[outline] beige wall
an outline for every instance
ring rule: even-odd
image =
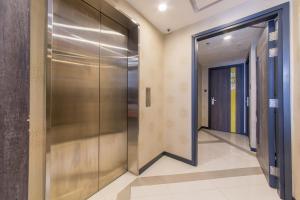
[[[203,113],[202,106],[202,98],[198,98],[198,129],[202,127],[203,126],[204,126],[202,122],[202,111]],[[202,91],[202,68],[199,62],[198,65],[198,95],[201,95]]]
[[[201,70],[202,70],[202,75],[201,79],[202,83],[202,90],[199,96],[197,97],[202,98],[202,113],[201,117],[202,123],[204,127],[208,127],[209,126],[208,121],[208,100],[209,96],[208,98],[209,91],[208,93],[209,86],[208,69],[208,68],[203,66]],[[205,91],[206,89],[206,93]]]
[[[192,58],[191,53],[191,36],[202,31],[215,27],[222,24],[228,23],[241,18],[258,12],[274,6],[287,1],[285,0],[253,0],[242,5],[227,11],[221,14],[182,29],[174,32],[166,36],[165,41],[164,73],[165,74],[164,83],[164,111],[165,115],[164,124],[164,131],[166,139],[166,150],[171,153],[173,153],[188,159],[191,159],[191,72],[191,62]]]
[[[257,95],[256,90],[257,92],[256,79],[256,43],[253,43],[251,46],[250,52],[249,67],[249,73],[250,77],[249,82],[250,87],[249,92],[249,100],[250,110],[249,114],[250,120],[249,127],[250,131],[249,135],[250,141],[250,147],[252,148],[256,148],[256,143],[257,143],[256,139],[256,135],[257,129],[256,131],[257,116],[256,111],[257,113]]]
[[[300,123],[299,125],[300,119],[300,62],[300,0],[295,0],[291,3],[293,3],[292,15],[293,23],[293,35],[292,40],[293,50],[292,71],[292,125],[292,129],[293,137],[292,135],[293,147],[292,151],[293,157],[293,181],[294,197],[298,200],[300,199],[300,155]]]

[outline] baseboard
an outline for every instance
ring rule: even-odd
[[[250,147],[250,150],[253,152],[257,152],[257,149],[255,148]]]
[[[157,161],[163,156],[164,156],[164,152],[161,153],[154,158],[146,164],[141,168],[139,170],[139,174],[141,174],[145,171]]]
[[[146,164],[141,168],[139,170],[139,174],[141,174],[145,171],[150,167],[163,156],[167,156],[174,159],[185,163],[190,165],[194,165],[194,162],[191,160],[189,160],[187,159],[176,155],[168,152],[162,152]]]
[[[168,152],[164,152],[163,154],[169,157],[174,159],[185,163],[190,165],[194,165],[194,162],[191,160],[184,158]]]
[[[198,130],[199,131],[202,129],[209,129],[209,128],[205,126],[201,126]]]

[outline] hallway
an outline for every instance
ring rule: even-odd
[[[0,2],[1,23],[0,100],[0,200],[195,200],[300,200],[300,109],[300,68],[296,66],[300,64],[300,0],[155,0],[13,0]]]
[[[159,160],[141,175],[137,177],[127,173],[88,200],[110,200],[114,199],[119,200],[174,200],[187,199],[191,200],[195,199],[216,200],[279,200],[276,190],[271,189],[260,169],[259,164],[253,152],[247,150],[247,146],[243,145],[248,139],[242,136],[233,134],[225,136],[224,133],[203,129],[199,133],[198,145],[199,157],[199,164],[196,168],[165,156]]]

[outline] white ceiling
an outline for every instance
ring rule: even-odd
[[[215,37],[200,41],[198,42],[199,59],[201,66],[206,67],[215,67],[224,65],[228,65],[229,63],[233,64],[232,62],[238,61],[246,59],[250,50],[251,43],[257,41],[261,34],[262,34],[263,28],[256,28],[259,27],[265,27],[265,22],[260,24],[254,26],[256,27],[249,27],[232,32],[228,33],[224,35],[220,35]],[[228,35],[232,35],[232,40],[224,40],[224,36]]]
[[[191,4],[189,0],[126,0],[134,7],[150,21],[154,25],[162,32],[167,33],[167,29],[173,31],[194,23],[225,11],[226,10],[237,6],[249,0],[223,0],[197,13],[195,13]],[[158,11],[158,5],[161,3],[167,3],[168,7],[167,11],[163,12]],[[216,0],[197,0],[199,5],[203,4],[203,6],[208,5]]]

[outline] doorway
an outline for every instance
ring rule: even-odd
[[[264,171],[269,182],[270,186],[277,188],[280,196],[284,199],[292,199],[291,182],[291,143],[290,120],[290,86],[289,71],[290,67],[289,62],[289,3],[284,4],[251,16],[241,19],[229,24],[225,24],[219,27],[197,34],[193,36],[193,56],[192,105],[192,116],[193,138],[197,138],[198,118],[198,98],[197,89],[198,72],[199,68],[197,63],[202,62],[197,53],[202,49],[196,45],[200,41],[218,36],[227,34],[240,29],[251,26],[255,26],[260,23],[265,22],[269,25],[271,21],[278,21],[277,27],[279,31],[269,29],[268,38],[276,38],[276,42],[272,39],[268,41],[267,60],[268,66],[279,66],[269,68],[267,83],[268,85],[268,96],[267,100],[268,120],[267,124],[268,128],[267,136],[264,139],[268,145],[263,147],[268,149],[267,153],[262,147],[257,149],[257,155],[267,154],[263,160],[268,164]],[[197,149],[193,139],[193,160],[196,161]],[[276,60],[270,54],[276,55]],[[271,176],[273,180],[269,179]]]
[[[209,96],[208,100],[209,112],[208,110],[209,122],[208,127],[211,129],[225,132],[236,133],[245,135],[249,134],[246,131],[246,125],[245,121],[247,121],[246,114],[246,92],[247,88],[245,86],[246,81],[245,78],[245,69],[246,67],[244,63],[232,65],[213,68],[209,68],[208,76],[209,76],[208,86]]]

